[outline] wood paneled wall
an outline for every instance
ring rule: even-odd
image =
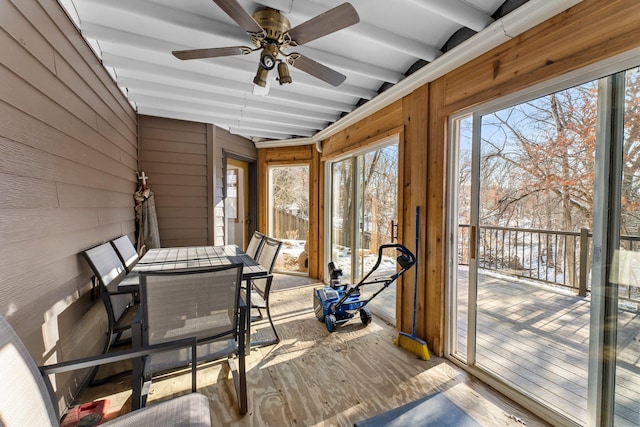
[[[224,228],[224,189],[225,181],[224,158],[230,153],[248,160],[257,159],[257,151],[251,141],[209,124],[146,116],[140,115],[139,120],[140,148],[140,167],[149,177],[148,185],[154,193],[158,218],[161,245],[165,247],[190,246],[225,243]]]
[[[415,206],[421,209],[418,292],[418,335],[426,339],[432,352],[440,356],[444,349],[446,210],[448,193],[446,182],[448,170],[447,131],[448,118],[453,114],[476,105],[510,94],[601,61],[640,46],[640,2],[633,0],[584,0],[577,5],[438,79],[343,131],[323,141],[323,154],[319,164],[318,203],[320,214],[317,248],[319,266],[323,264],[321,249],[325,243],[323,225],[323,162],[376,141],[382,136],[395,132],[403,135],[400,140],[400,164],[402,184],[400,207],[403,214],[399,232],[400,238],[408,247],[413,248]],[[398,327],[406,332],[411,329],[412,290],[413,280],[405,280],[405,285],[399,286]],[[277,150],[285,153],[292,148],[269,149],[260,159],[278,158]]]
[[[398,135],[399,145],[398,240],[415,253],[416,220],[416,208],[420,209],[420,219],[418,257],[418,283],[425,283],[429,266],[437,263],[432,259],[439,256],[433,247],[428,246],[427,233],[433,228],[442,229],[442,212],[433,209],[434,205],[427,203],[427,179],[430,169],[428,164],[427,125],[428,111],[428,87],[424,86],[402,99],[393,103],[354,125],[322,142],[322,171],[324,171],[324,163],[352,151],[359,150],[394,135]],[[397,280],[397,325],[399,329],[406,330],[412,326],[413,292],[413,275]],[[439,292],[434,292],[435,288],[418,287],[418,311],[424,313],[427,302],[439,297]],[[439,318],[438,322],[419,322],[417,333],[421,336],[437,335],[443,320]],[[324,245],[329,243],[320,238]],[[321,215],[327,214],[322,208]],[[327,234],[321,231],[320,236]],[[323,264],[329,261],[322,259]]]
[[[80,254],[85,249],[123,234],[133,235],[135,227],[132,195],[136,187],[136,114],[72,23],[55,0],[22,1],[5,0],[0,4],[0,312],[8,319],[39,364],[94,354],[102,348],[106,326],[106,315],[101,303],[91,300],[90,284],[91,270]],[[57,380],[58,392],[62,395],[74,385],[62,377]]]

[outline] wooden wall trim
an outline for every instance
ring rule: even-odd
[[[258,219],[257,230],[260,231],[267,230],[267,209],[266,202],[267,204],[268,184],[266,178],[265,180],[268,166],[268,158],[272,150],[270,149],[258,149]],[[282,149],[273,149],[277,151]]]
[[[404,129],[404,168],[401,172],[403,176],[403,203],[401,210],[403,219],[402,230],[402,243],[410,249],[415,252],[416,220],[416,206],[420,209],[419,245],[417,257],[418,281],[417,300],[416,333],[422,337],[426,337],[427,321],[425,313],[429,304],[425,287],[427,272],[431,265],[427,258],[428,247],[426,238],[428,225],[428,202],[426,198],[427,186],[427,171],[432,166],[428,163],[427,152],[427,116],[428,88],[424,86],[402,99],[402,114]],[[397,328],[405,332],[411,332],[412,324],[413,296],[413,273],[411,279],[406,278],[398,288],[399,292],[401,311],[397,313]],[[428,315],[433,316],[433,312],[429,311]]]
[[[321,189],[322,179],[322,163],[320,160],[320,153],[316,150],[315,146],[311,146],[312,159],[310,161],[310,179],[309,222],[310,223],[309,230],[308,251],[309,261],[309,277],[315,278],[319,278],[323,275],[324,256],[323,258],[324,251],[319,249],[323,247],[320,243],[320,232],[323,219],[321,215],[323,203],[323,193]]]
[[[449,159],[447,153],[447,120],[442,118],[440,111],[442,98],[446,95],[442,84],[434,83],[429,88],[428,120],[427,171],[427,210],[425,238],[428,243],[426,249],[426,291],[425,336],[433,352],[438,355],[443,355],[444,349],[445,313],[447,264],[446,260],[447,236],[446,220],[447,196],[447,183]]]
[[[391,129],[398,127],[402,122],[402,100],[398,100],[350,127],[333,135],[322,142],[322,159],[334,158],[363,146],[363,141],[366,141]]]
[[[584,0],[577,5],[518,36],[442,77],[445,85],[445,96],[442,101],[447,114],[489,101],[588,66],[640,46],[640,28],[638,21],[640,14],[640,2],[633,0],[609,0],[605,2],[596,0]]]
[[[344,147],[341,149],[325,155],[321,156],[322,161],[330,161],[358,150],[365,149],[384,140],[404,133],[404,128],[400,126],[395,127],[370,136],[363,140],[355,142],[348,147]]]
[[[215,186],[216,176],[214,156],[214,143],[216,136],[216,127],[210,124],[206,124],[206,140],[207,162],[207,245],[215,245]]]

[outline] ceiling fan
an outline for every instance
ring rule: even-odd
[[[288,19],[275,9],[269,8],[260,9],[251,15],[235,0],[212,0],[247,33],[256,47],[240,46],[173,51],[172,54],[179,59],[186,60],[248,54],[260,50],[260,58],[254,84],[263,88],[267,85],[269,72],[277,66],[278,80],[281,85],[291,83],[292,79],[288,69],[287,64],[309,74],[334,86],[338,86],[346,79],[344,75],[299,53],[285,53],[284,49],[301,45],[357,23],[360,21],[356,11],[350,3],[344,3],[317,16],[291,29]]]

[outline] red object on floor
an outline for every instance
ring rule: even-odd
[[[103,422],[109,406],[109,400],[106,399],[90,402],[70,408],[61,423],[61,427],[90,427],[98,425]]]

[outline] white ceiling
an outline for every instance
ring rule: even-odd
[[[345,82],[336,88],[291,66],[292,85],[279,85],[272,70],[270,91],[266,96],[253,95],[253,82],[260,55],[257,51],[247,55],[181,61],[170,53],[175,50],[251,45],[250,37],[211,0],[60,0],[137,111],[141,114],[210,123],[256,141],[311,137],[388,88],[404,79],[406,74],[435,59],[453,46],[452,37],[457,31],[460,41],[484,29],[511,9],[523,4],[523,0],[350,0],[360,18],[359,23],[295,48],[294,50],[347,76]],[[344,0],[263,0],[257,1],[237,0],[249,14],[265,6],[281,10],[293,27],[340,4]]]

